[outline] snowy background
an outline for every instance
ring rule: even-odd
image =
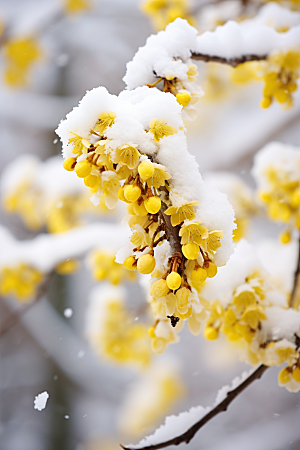
[[[134,370],[119,367],[99,359],[85,339],[85,313],[92,284],[90,273],[84,268],[74,276],[55,276],[45,297],[26,311],[18,321],[13,313],[21,308],[13,299],[0,300],[0,328],[11,323],[11,328],[0,337],[0,450],[108,450],[139,439],[121,433],[119,423],[123,404],[140,375]],[[24,153],[32,153],[44,160],[53,155],[59,155],[61,149],[54,131],[60,121],[89,89],[103,84],[114,95],[122,91],[126,64],[153,31],[148,17],[141,13],[138,0],[94,0],[92,9],[76,16],[57,17],[63,0],[0,0],[0,21],[6,24],[11,35],[35,30],[39,33],[43,52],[43,60],[34,66],[30,86],[13,90],[0,82],[0,116],[1,168]],[[255,153],[265,144],[274,140],[300,146],[299,120],[300,114],[299,92],[292,110],[284,112],[277,103],[267,110],[259,109],[262,85],[253,83],[229,91],[225,89],[215,100],[200,99],[197,106],[199,118],[186,124],[189,149],[197,158],[201,171],[228,170],[241,176],[251,186],[255,186],[250,171]],[[300,446],[299,415],[300,394],[292,394],[277,386],[277,368],[272,368],[229,407],[229,411],[213,420],[189,444],[189,449],[224,450],[298,450]],[[201,337],[194,337],[184,328],[179,343],[168,348],[167,354],[178,362],[187,395],[167,413],[176,413],[199,404],[207,406],[213,403],[217,390],[248,368],[225,341],[207,342]],[[276,237],[281,228],[258,217],[252,223],[249,238],[255,243],[266,237]],[[18,217],[8,215],[1,211],[1,222],[19,239],[32,239],[36,233],[26,229]],[[45,390],[50,394],[45,409],[40,411],[34,409],[34,398]],[[137,296],[143,296],[141,289],[131,287],[128,291],[128,301],[136,301]],[[203,74],[202,88],[205,92],[209,82],[204,75],[204,63],[199,63],[199,72]],[[5,64],[1,55],[0,70]]]

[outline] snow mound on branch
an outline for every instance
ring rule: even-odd
[[[138,449],[146,446],[155,445],[159,443],[167,441],[184,433],[192,426],[201,419],[226,398],[228,392],[234,389],[242,383],[245,379],[249,377],[254,370],[247,372],[243,372],[241,376],[235,378],[230,385],[226,385],[219,390],[214,403],[212,407],[205,407],[201,406],[193,407],[189,410],[181,413],[177,416],[174,415],[166,417],[165,423],[158,428],[153,434],[148,436],[143,439],[136,445],[129,444],[127,447]]]
[[[106,134],[111,151],[128,144],[137,147],[141,153],[151,156],[154,162],[164,165],[171,176],[170,184],[171,188],[170,197],[173,206],[180,206],[197,200],[200,204],[195,208],[197,220],[205,225],[209,231],[223,230],[224,236],[221,242],[221,246],[216,253],[215,263],[219,266],[224,265],[232,252],[232,231],[235,227],[233,210],[226,196],[213,188],[209,188],[203,181],[195,158],[188,152],[184,126],[181,116],[181,108],[174,95],[144,86],[131,91],[123,91],[118,97],[109,94],[105,88],[101,87],[89,91],[81,101],[58,127],[57,132],[63,142],[63,152],[65,157],[72,155],[72,145],[67,145],[74,132],[86,139],[90,136],[90,130],[94,127],[99,115],[104,112],[112,111],[116,113],[115,123],[106,129]],[[152,133],[148,133],[150,121],[155,118],[159,121],[166,120],[168,124],[176,128],[177,132],[169,136],[164,136],[158,144],[154,141]],[[84,154],[79,158],[85,158]]]

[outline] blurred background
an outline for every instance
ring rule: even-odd
[[[180,334],[180,342],[170,346],[163,355],[152,355],[145,332],[150,322],[147,314],[145,289],[113,263],[113,250],[89,249],[82,257],[55,268],[42,292],[36,293],[19,290],[16,295],[2,293],[0,301],[0,450],[117,450],[119,443],[136,442],[162,422],[165,415],[177,413],[199,404],[206,406],[213,403],[217,390],[250,367],[238,360],[238,350],[221,340],[207,343],[202,336],[192,336],[185,327]],[[102,203],[97,208],[90,204],[85,187],[63,179],[60,144],[53,130],[89,89],[102,85],[116,95],[124,88],[123,78],[128,62],[151,34],[179,16],[186,18],[202,32],[230,19],[239,20],[255,15],[261,5],[256,2],[226,1],[222,2],[170,1],[171,6],[160,8],[164,1],[146,2],[135,0],[0,0],[0,115],[2,224],[19,240],[33,239],[41,233],[62,233],[73,227],[90,223],[120,223],[124,211],[120,205],[115,212],[109,212]],[[276,237],[282,228],[269,222],[257,207],[253,192],[255,185],[250,173],[255,153],[271,140],[300,146],[299,120],[300,114],[300,93],[295,93],[293,107],[286,111],[277,102],[266,110],[259,107],[263,84],[246,76],[233,77],[233,69],[215,64],[198,63],[200,83],[206,95],[197,104],[198,116],[195,121],[186,123],[189,149],[196,157],[204,177],[227,192],[236,210],[240,233],[255,243],[267,237]],[[189,449],[224,450],[300,450],[300,395],[287,392],[277,386],[277,368],[273,368],[234,402],[227,413],[216,418],[203,429],[189,445]],[[116,297],[117,319],[110,324],[112,335],[120,324],[128,322],[145,344],[132,359],[106,348],[95,330],[109,309],[103,312],[96,302],[101,297]],[[50,393],[46,408],[40,412],[33,408],[34,397],[44,391]],[[123,285],[125,291],[108,291],[109,285]],[[299,3],[286,3],[287,7],[297,10]],[[131,339],[120,334],[121,346]],[[243,200],[236,197],[244,188]],[[222,177],[216,171],[230,172]]]

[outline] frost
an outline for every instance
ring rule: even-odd
[[[44,409],[45,409],[47,401],[49,397],[49,395],[47,391],[44,391],[36,396],[34,402],[34,409],[41,411]]]

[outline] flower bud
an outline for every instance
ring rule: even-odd
[[[179,104],[183,106],[184,107],[188,105],[191,99],[191,94],[187,91],[183,92],[179,92],[176,94],[176,98]]]
[[[280,234],[280,241],[282,244],[286,244],[290,242],[291,238],[291,235],[289,231],[285,231]]]
[[[292,375],[295,381],[299,383],[300,383],[300,369],[297,365],[296,368],[293,370]]]
[[[180,288],[176,293],[176,306],[179,313],[184,314],[188,312],[189,306],[189,300],[190,292],[187,288],[183,287],[184,288]]]
[[[131,271],[133,271],[137,270],[137,265],[136,260],[134,256],[130,256],[126,258],[123,264],[125,268]]]
[[[124,191],[124,195],[127,200],[131,202],[135,202],[141,195],[141,190],[138,186],[134,185],[129,185],[125,187]]]
[[[197,269],[192,271],[191,275],[191,279],[192,283],[197,284],[199,284],[204,283],[207,277],[207,271],[204,269],[200,267]]]
[[[83,178],[87,177],[90,173],[92,168],[92,164],[85,160],[83,161],[81,161],[76,164],[75,171],[77,175],[79,178]]]
[[[209,340],[214,340],[218,338],[218,332],[215,328],[211,326],[207,326],[204,331],[205,338]]]
[[[138,172],[140,176],[144,181],[151,177],[153,177],[152,176],[154,172],[154,168],[153,164],[149,161],[143,161],[138,167]]]
[[[205,267],[207,274],[207,275],[209,278],[213,278],[217,273],[217,269],[216,265],[212,262],[209,262],[209,264],[207,268]]]
[[[167,277],[166,280],[168,287],[172,290],[178,290],[181,284],[181,276],[176,272],[172,271]]]
[[[149,213],[148,212],[145,207],[144,202],[143,202],[139,205],[136,201],[133,205],[133,209],[135,214],[138,215],[145,216]]]
[[[189,243],[183,246],[182,245],[182,250],[183,254],[187,259],[191,260],[195,260],[199,256],[200,250],[199,246],[196,244],[193,243]]]
[[[290,372],[287,367],[286,367],[279,372],[278,376],[278,380],[281,384],[285,384],[289,382],[290,380]]]
[[[88,176],[84,178],[84,184],[88,187],[92,188],[96,186],[98,181],[98,177],[94,175],[88,175]]]
[[[121,187],[118,191],[118,196],[119,200],[120,200],[127,203],[132,203],[128,201],[125,197],[123,187]]]
[[[155,266],[155,257],[149,254],[145,254],[147,255],[143,255],[138,259],[137,268],[138,271],[143,274],[149,274],[154,270]]]
[[[169,291],[169,289],[165,280],[163,279],[162,279],[153,283],[150,288],[150,295],[156,298],[161,298],[167,295]]]
[[[68,171],[73,171],[75,167],[76,163],[76,158],[72,157],[68,157],[64,162],[63,165],[64,169]]]
[[[156,196],[152,196],[145,200],[145,202],[144,202],[146,210],[151,214],[157,214],[161,207],[161,202],[160,198]]]

